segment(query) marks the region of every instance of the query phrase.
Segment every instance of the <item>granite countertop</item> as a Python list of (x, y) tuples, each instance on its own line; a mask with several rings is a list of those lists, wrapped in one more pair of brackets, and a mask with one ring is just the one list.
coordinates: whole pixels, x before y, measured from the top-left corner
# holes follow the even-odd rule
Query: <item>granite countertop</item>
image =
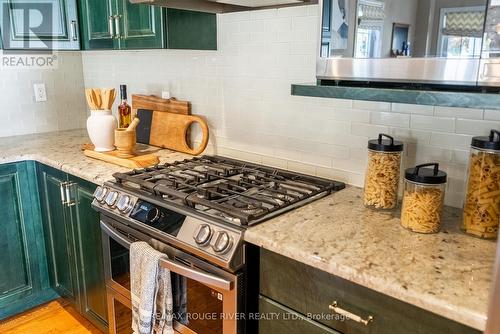
[[(58, 169), (99, 185), (105, 182), (113, 179), (112, 174), (116, 172), (125, 172), (131, 169), (123, 167), (86, 157), (81, 150), (82, 145), (86, 143), (90, 143), (86, 130), (71, 130), (69, 131), (44, 133), (0, 138), (0, 163), (4, 163), (28, 160), (34, 160)], [(159, 157), (161, 163), (170, 162), (191, 158), (192, 156), (164, 149), (155, 152)]]
[[(245, 239), (249, 242), (338, 276), (480, 330), (485, 328), (487, 309), (495, 251), (495, 242), (482, 240), (464, 235), (459, 231), (460, 209), (445, 208), (443, 229), (439, 234), (423, 235), (410, 232), (400, 227), (398, 218), (388, 213), (375, 212), (363, 207), (361, 199), (362, 189), (349, 187), (341, 191), (246, 230)], [(81, 145), (90, 141), (85, 130), (68, 131), (0, 138), (0, 163), (33, 160), (56, 168), (97, 184), (111, 180), (113, 172), (126, 171), (130, 169), (85, 157), (81, 151)], [(158, 154), (162, 163), (182, 160), (192, 156), (167, 150), (159, 150)]]
[(429, 235), (413, 233), (401, 227), (397, 214), (377, 212), (365, 208), (362, 203), (362, 188), (348, 187), (343, 190), (247, 230), (245, 236), (246, 241), (317, 268), (332, 274), (480, 330), (485, 330), (496, 243), (471, 237), (461, 233), (458, 227), (461, 211), (457, 209), (446, 207), (443, 216), (443, 226), (440, 233)]

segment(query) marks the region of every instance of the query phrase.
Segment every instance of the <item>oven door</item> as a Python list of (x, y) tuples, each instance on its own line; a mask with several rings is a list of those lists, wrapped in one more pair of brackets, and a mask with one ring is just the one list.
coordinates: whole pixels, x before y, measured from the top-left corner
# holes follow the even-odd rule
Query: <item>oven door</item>
[[(108, 294), (108, 312), (113, 319), (109, 319), (110, 324), (120, 324), (119, 328), (110, 325), (110, 333), (127, 333), (124, 328), (130, 329), (131, 320), (130, 312), (124, 312), (123, 305), (130, 307), (130, 281), (129, 248), (131, 243), (135, 241), (146, 241), (154, 248), (166, 254), (169, 258), (161, 260), (160, 265), (172, 272), (172, 286), (174, 298), (174, 328), (177, 333), (222, 334), (233, 334), (242, 333), (241, 326), (238, 316), (243, 304), (242, 293), (240, 287), (243, 274), (232, 274), (172, 247), (160, 242), (118, 223), (114, 223), (111, 219), (102, 218), (101, 225), (103, 240), (106, 279)], [(116, 305), (120, 307), (118, 311)]]

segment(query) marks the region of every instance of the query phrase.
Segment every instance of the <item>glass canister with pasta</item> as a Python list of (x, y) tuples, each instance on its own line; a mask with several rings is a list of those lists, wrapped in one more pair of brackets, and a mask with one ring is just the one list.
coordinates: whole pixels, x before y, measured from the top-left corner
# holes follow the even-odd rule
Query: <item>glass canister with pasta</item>
[(398, 188), (400, 180), (400, 173), (401, 159), (403, 148), (403, 143), (395, 140), (391, 136), (384, 134), (379, 134), (378, 139), (368, 141), (368, 164), (365, 177), (364, 198), (364, 202), (365, 206), (375, 209), (386, 210), (396, 208), (398, 201)]
[(490, 135), (482, 137), (474, 137), (472, 140), (468, 172), (468, 176), (464, 206), (464, 210), (462, 227), (463, 231), (471, 235), (487, 239), (493, 239), (497, 238), (500, 221), (500, 132), (496, 130), (491, 130)]
[[(401, 222), (402, 226), (412, 231), (420, 233), (436, 233), (440, 230), (441, 224), (441, 215), (444, 202), (444, 197), (447, 178), (447, 174), (443, 171), (439, 170), (439, 163), (429, 163), (410, 168), (405, 171), (405, 175)], [(432, 169), (424, 167), (433, 167)]]

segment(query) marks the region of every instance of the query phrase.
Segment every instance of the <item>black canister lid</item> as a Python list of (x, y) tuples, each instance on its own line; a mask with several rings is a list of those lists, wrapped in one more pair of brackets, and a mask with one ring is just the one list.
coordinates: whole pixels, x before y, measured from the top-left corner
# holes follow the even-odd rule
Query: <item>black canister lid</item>
[(489, 136), (481, 136), (473, 137), (472, 141), (471, 146), (474, 147), (481, 149), (494, 150), (500, 150), (500, 131), (493, 129), (492, 129)]
[[(406, 169), (405, 174), (405, 179), (413, 182), (425, 184), (442, 184), (447, 182), (447, 174), (443, 171), (439, 170), (439, 163), (429, 163), (425, 164), (419, 165), (413, 168)], [(423, 168), (432, 166), (435, 168)]]
[[(403, 143), (398, 141), (395, 141), (393, 137), (386, 134), (379, 134), (379, 135), (378, 139), (369, 140), (368, 145), (368, 149), (375, 151), (394, 152), (399, 152), (403, 151), (403, 147), (404, 147)], [(383, 139), (383, 137), (387, 138), (388, 139)]]

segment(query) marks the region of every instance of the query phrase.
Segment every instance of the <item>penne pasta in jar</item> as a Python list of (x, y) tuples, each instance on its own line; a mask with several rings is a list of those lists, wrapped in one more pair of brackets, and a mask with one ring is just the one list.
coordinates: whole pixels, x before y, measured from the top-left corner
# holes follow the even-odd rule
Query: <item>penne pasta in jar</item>
[[(398, 190), (400, 175), (401, 158), (403, 149), (403, 143), (395, 141), (393, 137), (384, 134), (380, 134), (378, 139), (370, 140), (368, 144), (369, 153), (368, 154), (368, 164), (365, 177), (364, 198), (364, 202), (365, 206), (375, 209), (393, 209), (397, 206), (398, 198)], [(388, 139), (383, 139), (384, 136)]]
[[(402, 209), (401, 214), (401, 225), (406, 228), (414, 232), (423, 233), (435, 233), (439, 232), (441, 225), (441, 215), (444, 202), (444, 198), (447, 175), (445, 172), (439, 170), (439, 165), (436, 163), (430, 164), (420, 165), (414, 168), (407, 169), (405, 173), (405, 177)], [(428, 166), (433, 166), (433, 169), (423, 168)]]
[(478, 237), (488, 239), (493, 239), (497, 238), (500, 221), (500, 132), (492, 129), (489, 136), (473, 138), (469, 162), (467, 184), (463, 213), (462, 230), (466, 233)]

